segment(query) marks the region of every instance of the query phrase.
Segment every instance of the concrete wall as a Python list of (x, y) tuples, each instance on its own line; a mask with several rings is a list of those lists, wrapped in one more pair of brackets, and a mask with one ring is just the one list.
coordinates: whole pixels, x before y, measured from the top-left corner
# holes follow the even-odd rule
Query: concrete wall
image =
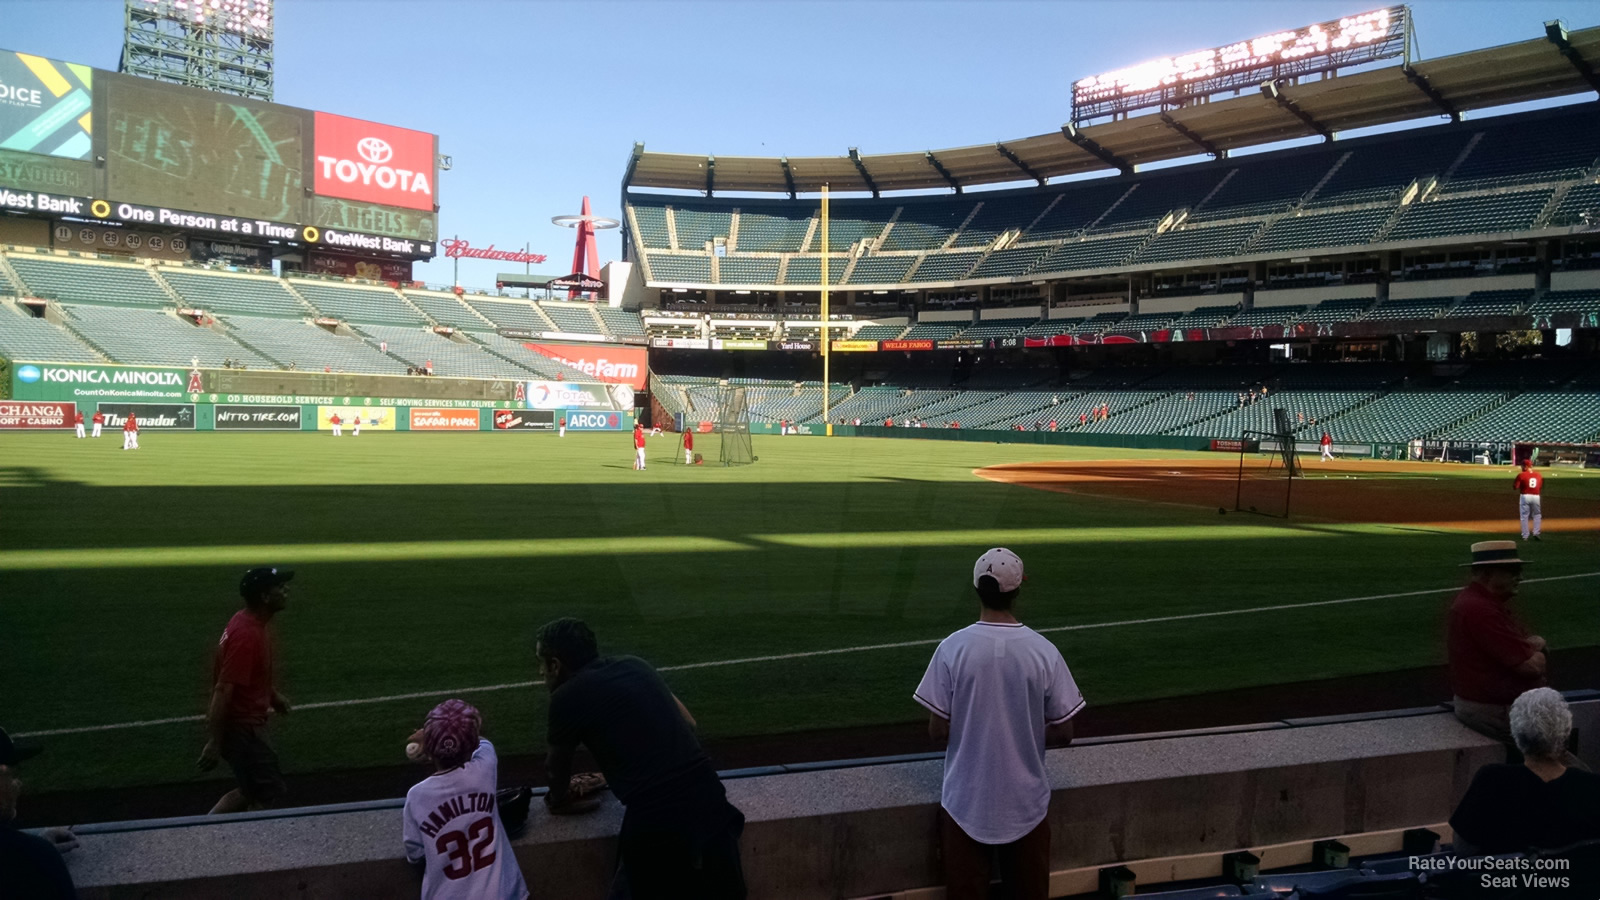
[(1239, 305), (1243, 299), (1243, 292), (1211, 295), (1194, 295), (1178, 297), (1147, 297), (1139, 301), (1140, 313), (1162, 313), (1185, 312), (1201, 307)]
[(1053, 319), (1076, 318), (1087, 318), (1101, 313), (1118, 312), (1128, 312), (1130, 307), (1127, 301), (1088, 305), (1055, 307), (1051, 309), (1048, 318)]
[(1570, 290), (1587, 290), (1600, 289), (1600, 270), (1582, 270), (1566, 272), (1551, 272), (1550, 286), (1551, 290), (1563, 291)]
[(1321, 287), (1295, 288), (1269, 291), (1259, 290), (1254, 294), (1253, 305), (1258, 308), (1297, 305), (1312, 305), (1326, 300), (1363, 298), (1375, 299), (1377, 295), (1377, 284), (1357, 284)]
[[(1164, 856), (1212, 852), (1445, 821), (1480, 766), (1505, 759), (1503, 747), (1466, 729), (1438, 707), (1397, 713), (1278, 722), (1186, 733), (1094, 739), (1047, 754), (1052, 787), (1052, 871)], [(417, 895), (416, 880), (400, 854), (401, 812), (397, 802), (84, 827), (81, 848), (65, 857), (83, 898), (330, 898)], [(853, 898), (938, 884), (936, 824), (943, 761), (935, 758), (842, 768), (800, 766), (726, 780), (730, 800), (748, 816), (742, 855), (752, 898)], [(526, 834), (514, 846), (534, 898), (603, 897), (613, 865), (622, 809), (610, 796), (598, 813), (579, 817), (551, 817), (536, 800)], [(1588, 735), (1600, 734), (1600, 694), (1573, 704), (1575, 723)], [(1592, 766), (1600, 763), (1592, 738), (1584, 754)]]
[(1444, 279), (1395, 282), (1389, 286), (1390, 299), (1407, 299), (1421, 297), (1449, 297), (1462, 296), (1476, 291), (1532, 289), (1536, 286), (1536, 276), (1531, 273), (1523, 274), (1491, 276), (1471, 278)]
[(1024, 306), (978, 310), (981, 320), (997, 320), (1027, 318), (1038, 318), (1043, 316), (1043, 308), (1039, 306)]
[(918, 313), (918, 322), (970, 322), (974, 320), (974, 314), (972, 310), (925, 310)]

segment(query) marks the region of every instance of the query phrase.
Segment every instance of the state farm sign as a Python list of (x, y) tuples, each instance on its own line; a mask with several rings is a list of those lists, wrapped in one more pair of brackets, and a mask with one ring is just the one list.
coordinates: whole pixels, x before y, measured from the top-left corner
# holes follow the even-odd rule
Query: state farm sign
[(316, 111), (314, 129), (315, 164), (314, 191), (320, 195), (422, 210), (435, 209), (435, 139), (429, 134)]
[(605, 344), (577, 345), (523, 342), (525, 348), (567, 366), (575, 369), (596, 380), (609, 383), (628, 384), (637, 390), (645, 389), (648, 372), (648, 353), (645, 349)]

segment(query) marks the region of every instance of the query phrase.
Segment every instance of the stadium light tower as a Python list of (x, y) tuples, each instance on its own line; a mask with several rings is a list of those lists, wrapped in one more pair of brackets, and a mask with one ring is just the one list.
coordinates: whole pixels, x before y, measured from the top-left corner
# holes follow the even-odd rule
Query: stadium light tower
[(147, 78), (268, 101), (274, 98), (273, 59), (273, 0), (125, 0), (125, 42), (118, 71)]

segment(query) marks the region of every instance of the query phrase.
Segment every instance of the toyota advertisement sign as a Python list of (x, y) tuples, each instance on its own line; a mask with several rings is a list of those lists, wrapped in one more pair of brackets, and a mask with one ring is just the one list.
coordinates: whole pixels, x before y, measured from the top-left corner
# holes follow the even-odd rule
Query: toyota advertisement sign
[(414, 209), (432, 211), (436, 205), (435, 137), (427, 133), (319, 112), (314, 112), (314, 192), (319, 195)]

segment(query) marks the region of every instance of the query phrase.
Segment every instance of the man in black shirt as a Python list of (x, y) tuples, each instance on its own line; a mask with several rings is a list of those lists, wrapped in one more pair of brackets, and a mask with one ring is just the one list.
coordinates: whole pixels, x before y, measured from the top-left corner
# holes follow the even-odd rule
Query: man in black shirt
[(13, 826), (22, 782), (17, 774), (18, 763), (38, 753), (38, 748), (25, 748), (15, 745), (4, 730), (0, 730), (0, 900), (54, 900), (60, 898), (75, 900), (76, 892), (56, 846), (46, 839), (20, 831)]
[(619, 867), (612, 897), (740, 900), (747, 896), (737, 847), (745, 816), (728, 802), (720, 780), (694, 734), (694, 718), (649, 664), (632, 656), (599, 657), (594, 633), (578, 619), (562, 618), (546, 624), (539, 633), (535, 650), (550, 694), (547, 767), (550, 787), (545, 801), (553, 814), (581, 810), (569, 789), (574, 749), (581, 743), (593, 754), (611, 789), (626, 809), (620, 835)]

